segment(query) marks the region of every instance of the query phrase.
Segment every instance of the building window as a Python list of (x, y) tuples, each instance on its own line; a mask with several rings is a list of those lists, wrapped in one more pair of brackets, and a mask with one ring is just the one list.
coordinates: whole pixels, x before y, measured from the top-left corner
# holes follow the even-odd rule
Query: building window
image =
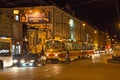
[(18, 21), (19, 21), (19, 15), (14, 15), (14, 19)]

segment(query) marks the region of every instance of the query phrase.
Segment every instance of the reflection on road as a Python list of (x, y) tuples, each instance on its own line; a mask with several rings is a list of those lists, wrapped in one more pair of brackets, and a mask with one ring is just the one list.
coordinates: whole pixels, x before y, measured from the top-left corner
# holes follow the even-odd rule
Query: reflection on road
[[(109, 58), (112, 56), (108, 54), (96, 54), (92, 56), (92, 59), (85, 59), (73, 61), (68, 64), (63, 63), (61, 64), (46, 64), (46, 66), (34, 67), (17, 67), (5, 68), (5, 69), (0, 71), (0, 80), (77, 80), (75, 79), (80, 80), (90, 80), (86, 76), (86, 74), (90, 75), (91, 80), (93, 80), (92, 78), (94, 78), (93, 74), (96, 75), (97, 80), (103, 80), (103, 79), (98, 79), (103, 77), (100, 77), (103, 76), (104, 76), (102, 71), (103, 69), (103, 71), (107, 69), (106, 73), (108, 71), (111, 70), (111, 74), (113, 73), (112, 69), (114, 70), (115, 68), (115, 70), (119, 69), (119, 66), (114, 68), (114, 65), (110, 64), (100, 64), (102, 63), (106, 63), (108, 58)], [(108, 70), (108, 65), (111, 68)], [(101, 76), (99, 77), (98, 72)], [(92, 75), (91, 73), (92, 71), (93, 73)], [(105, 78), (104, 80), (107, 80)], [(83, 76), (78, 76), (81, 75)]]
[(111, 59), (112, 58), (112, 54), (108, 54), (102, 53), (104, 54), (96, 54), (92, 55), (92, 62), (95, 63), (99, 62), (102, 63), (107, 63), (107, 59)]
[(100, 62), (100, 54), (95, 54), (93, 55), (92, 56), (92, 61), (93, 63), (98, 62)]
[(37, 80), (41, 79), (48, 78), (54, 75), (57, 75), (62, 72), (61, 71), (65, 70), (62, 68), (66, 65), (64, 64), (46, 64), (46, 66), (34, 67), (18, 67), (4, 68), (4, 70), (1, 70), (0, 73), (0, 77), (1, 79), (0, 80)]

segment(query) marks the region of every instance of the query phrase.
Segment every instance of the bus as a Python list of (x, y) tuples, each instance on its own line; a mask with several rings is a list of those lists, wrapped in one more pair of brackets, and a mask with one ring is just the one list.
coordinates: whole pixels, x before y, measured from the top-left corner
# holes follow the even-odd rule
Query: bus
[(11, 48), (12, 44), (11, 46), (11, 38), (1, 37), (0, 38), (0, 69), (3, 69), (4, 67), (8, 67), (13, 65), (13, 61), (11, 51), (12, 46)]
[(82, 58), (82, 47), (81, 43), (76, 42), (72, 41), (59, 40), (53, 39), (49, 39), (51, 40), (47, 40), (45, 46), (45, 50), (46, 60), (56, 61), (56, 60), (60, 62), (65, 62), (66, 60), (66, 55), (68, 55), (70, 61)]

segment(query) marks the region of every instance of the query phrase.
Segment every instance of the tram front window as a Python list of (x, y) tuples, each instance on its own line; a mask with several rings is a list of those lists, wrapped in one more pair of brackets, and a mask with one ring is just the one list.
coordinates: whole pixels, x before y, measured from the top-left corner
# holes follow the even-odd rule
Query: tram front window
[(49, 41), (47, 42), (46, 43), (46, 49), (54, 49), (61, 50), (62, 49), (62, 45), (61, 42), (57, 41)]

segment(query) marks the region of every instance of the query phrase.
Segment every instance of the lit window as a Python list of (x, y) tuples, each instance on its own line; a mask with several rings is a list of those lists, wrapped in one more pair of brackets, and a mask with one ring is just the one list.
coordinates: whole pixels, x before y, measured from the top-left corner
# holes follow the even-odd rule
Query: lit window
[(70, 27), (74, 27), (74, 23), (73, 19), (70, 19), (69, 22)]
[(19, 10), (15, 10), (14, 9), (13, 14), (19, 14)]
[(15, 15), (14, 19), (18, 21), (19, 20), (19, 16), (17, 15)]

